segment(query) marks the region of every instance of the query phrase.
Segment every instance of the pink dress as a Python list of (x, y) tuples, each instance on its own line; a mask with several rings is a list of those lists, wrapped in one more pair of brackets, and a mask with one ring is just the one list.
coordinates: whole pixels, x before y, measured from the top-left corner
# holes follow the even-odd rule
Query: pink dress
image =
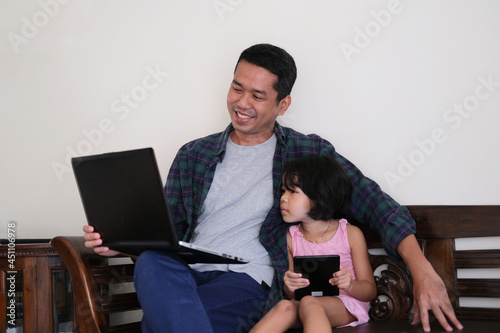
[[(347, 234), (347, 220), (341, 219), (337, 230), (334, 236), (326, 242), (322, 243), (312, 243), (305, 239), (299, 229), (299, 225), (294, 225), (289, 228), (292, 240), (292, 252), (293, 256), (316, 255), (325, 255), (336, 254), (340, 256), (340, 268), (349, 268), (353, 279), (356, 279), (352, 261), (351, 252)], [(346, 308), (357, 320), (345, 326), (356, 326), (368, 322), (369, 318), (368, 312), (370, 304), (369, 302), (363, 302), (347, 294), (344, 290), (340, 290), (339, 297), (343, 302)]]

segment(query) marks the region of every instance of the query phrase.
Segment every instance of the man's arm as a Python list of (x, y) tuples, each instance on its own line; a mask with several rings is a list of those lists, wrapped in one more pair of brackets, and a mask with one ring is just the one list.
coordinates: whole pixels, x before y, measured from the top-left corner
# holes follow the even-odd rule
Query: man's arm
[(453, 330), (446, 318), (450, 320), (459, 330), (463, 327), (457, 319), (442, 280), (425, 257), (416, 240), (414, 233), (416, 229), (415, 223), (406, 208), (400, 205), (388, 195), (373, 181), (365, 176), (350, 162), (337, 153), (336, 158), (340, 161), (353, 180), (353, 196), (349, 213), (360, 222), (366, 224), (381, 236), (383, 245), (388, 254), (396, 260), (398, 255), (403, 259), (409, 268), (413, 279), (414, 309), (414, 324), (420, 322), (425, 332), (430, 331), (428, 311), (432, 310), (442, 327), (448, 331)]
[(413, 279), (414, 307), (414, 319), (412, 325), (421, 322), (425, 333), (430, 331), (428, 311), (431, 310), (443, 328), (448, 331), (452, 331), (453, 329), (448, 322), (447, 318), (454, 324), (457, 329), (462, 329), (463, 327), (456, 317), (448, 296), (445, 285), (430, 263), (423, 254), (414, 235), (410, 235), (403, 239), (399, 244), (397, 248), (398, 252), (407, 265), (411, 273)]

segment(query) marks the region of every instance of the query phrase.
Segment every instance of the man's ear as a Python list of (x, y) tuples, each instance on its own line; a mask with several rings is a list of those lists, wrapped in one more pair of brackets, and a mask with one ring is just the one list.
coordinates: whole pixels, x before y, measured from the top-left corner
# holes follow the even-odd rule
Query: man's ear
[(279, 103), (278, 108), (279, 108), (279, 112), (278, 115), (281, 116), (285, 114), (287, 110), (291, 103), (291, 97), (292, 96), (288, 95), (282, 99)]

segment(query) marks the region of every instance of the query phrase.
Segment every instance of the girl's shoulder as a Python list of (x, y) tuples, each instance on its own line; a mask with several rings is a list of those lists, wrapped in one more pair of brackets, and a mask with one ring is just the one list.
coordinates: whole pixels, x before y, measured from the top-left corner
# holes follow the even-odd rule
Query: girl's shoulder
[(346, 230), (348, 230), (350, 232), (361, 232), (361, 229), (358, 227), (354, 225), (347, 223), (346, 226)]
[(354, 241), (365, 241), (364, 235), (360, 228), (354, 225), (350, 224), (344, 219), (343, 219), (339, 221), (339, 223), (343, 220), (347, 222), (345, 228), (346, 228), (346, 232), (349, 239), (349, 242)]
[[(340, 226), (344, 227), (345, 229), (349, 231), (356, 230), (360, 232), (361, 232), (361, 229), (358, 227), (349, 223), (350, 222), (344, 218), (338, 220)], [(352, 231), (355, 232), (357, 231)]]

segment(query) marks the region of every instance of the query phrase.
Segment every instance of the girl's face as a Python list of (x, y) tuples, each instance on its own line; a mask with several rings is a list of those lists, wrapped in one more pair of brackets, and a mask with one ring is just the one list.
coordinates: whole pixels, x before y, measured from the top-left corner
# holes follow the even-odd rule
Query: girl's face
[(302, 222), (307, 221), (312, 219), (308, 215), (311, 209), (312, 205), (311, 199), (298, 187), (295, 187), (290, 190), (283, 187), (282, 190), (282, 194), (280, 202), (280, 207), (282, 216), (284, 221), (289, 223), (298, 222)]

